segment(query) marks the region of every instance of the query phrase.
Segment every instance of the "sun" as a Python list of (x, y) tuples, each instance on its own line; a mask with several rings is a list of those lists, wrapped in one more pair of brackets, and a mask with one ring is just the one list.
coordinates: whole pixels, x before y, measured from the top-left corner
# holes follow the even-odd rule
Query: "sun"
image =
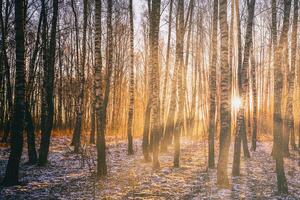
[(232, 107), (235, 109), (239, 109), (241, 107), (242, 103), (242, 101), (240, 97), (236, 96), (235, 95), (232, 99)]

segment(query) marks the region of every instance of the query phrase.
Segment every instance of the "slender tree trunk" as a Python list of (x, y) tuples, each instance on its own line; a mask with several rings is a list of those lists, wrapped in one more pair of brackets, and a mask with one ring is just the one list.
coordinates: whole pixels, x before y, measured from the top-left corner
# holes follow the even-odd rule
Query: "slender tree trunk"
[[(148, 99), (147, 99), (145, 112), (144, 119), (143, 139), (142, 144), (142, 148), (145, 162), (150, 162), (151, 158), (149, 153), (150, 149), (149, 137), (150, 133), (150, 129), (151, 123), (150, 124), (151, 116), (151, 94), (152, 88), (151, 90), (152, 85), (151, 85), (149, 80), (147, 80), (151, 78), (152, 69), (149, 66), (148, 52), (149, 50), (148, 44), (150, 41), (149, 39), (151, 34), (146, 31), (145, 32), (144, 38), (145, 50), (145, 58), (146, 56), (145, 63), (145, 90), (147, 94)], [(151, 11), (151, 7), (150, 0), (148, 0), (149, 22), (150, 22)]]
[(4, 134), (2, 138), (2, 142), (7, 143), (8, 141), (9, 134), (11, 131), (11, 125), (12, 121), (13, 109), (12, 111), (13, 105), (12, 90), (11, 86), (10, 67), (8, 59), (7, 50), (7, 46), (6, 42), (7, 38), (7, 29), (9, 21), (8, 14), (9, 16), (8, 9), (9, 5), (10, 7), (10, 1), (6, 0), (5, 6), (6, 4), (5, 13), (5, 20), (2, 15), (2, 11), (1, 9), (0, 21), (1, 25), (1, 29), (2, 45), (1, 43), (2, 49), (2, 57), (4, 64), (4, 71), (6, 82), (6, 98), (7, 104), (5, 126)]
[[(58, 7), (58, 0), (53, 0), (53, 14), (51, 26), (50, 41), (48, 53), (49, 51), (49, 53), (47, 57), (46, 63), (44, 63), (46, 70), (45, 68), (44, 87), (44, 95), (46, 107), (46, 114), (47, 115), (41, 116), (45, 118), (42, 120), (44, 123), (41, 134), (41, 138), (39, 158), (39, 165), (45, 165), (47, 162), (48, 155), (51, 135), (53, 124), (53, 112), (54, 108), (53, 101), (54, 76), (55, 55), (56, 47), (56, 29), (57, 25)], [(45, 19), (46, 18), (46, 14), (44, 14)]]
[(35, 127), (32, 114), (33, 97), (32, 96), (34, 92), (33, 85), (35, 80), (35, 66), (38, 55), (40, 40), (40, 32), (43, 15), (42, 11), (40, 14), (39, 23), (38, 27), (36, 40), (35, 45), (32, 56), (30, 60), (29, 67), (29, 73), (26, 87), (25, 100), (26, 100), (25, 107), (25, 118), (27, 134), (27, 141), (29, 164), (35, 164), (37, 161), (37, 154), (35, 144)]
[[(96, 123), (96, 118), (95, 109), (96, 111), (95, 104), (95, 99), (93, 96), (92, 102), (92, 106), (91, 111), (92, 109), (91, 116), (91, 126), (90, 141), (91, 144), (95, 144), (95, 134), (96, 126), (94, 125), (96, 125), (95, 121)], [(95, 94), (95, 86), (93, 86), (93, 94)]]
[[(77, 70), (79, 71), (80, 85), (80, 91), (78, 101), (75, 126), (74, 133), (73, 132), (74, 152), (78, 153), (81, 146), (82, 123), (83, 113), (84, 102), (85, 78), (84, 72), (85, 72), (86, 44), (86, 40), (87, 20), (87, 13), (88, 15), (87, 6), (87, 0), (83, 0), (84, 11), (83, 12), (84, 17), (83, 20), (83, 29), (82, 50), (81, 69)], [(74, 13), (76, 13), (75, 10)]]
[(258, 130), (257, 123), (257, 104), (258, 106), (257, 93), (256, 76), (256, 66), (254, 56), (253, 48), (252, 46), (251, 57), (251, 72), (252, 86), (253, 104), (253, 122), (252, 139), (252, 145), (251, 149), (254, 151), (256, 151), (257, 135), (257, 128)]
[(107, 0), (108, 7), (107, 22), (107, 66), (105, 82), (105, 89), (104, 98), (100, 108), (99, 120), (99, 124), (97, 124), (97, 128), (99, 125), (99, 135), (97, 139), (98, 159), (97, 172), (98, 176), (103, 176), (107, 175), (106, 153), (106, 147), (105, 134), (106, 126), (107, 110), (110, 90), (110, 86), (111, 78), (113, 67), (112, 63), (113, 53), (113, 49), (112, 16), (112, 10), (113, 4), (112, 0)]
[(133, 15), (132, 0), (129, 0), (129, 5), (130, 25), (130, 77), (129, 90), (130, 98), (128, 116), (127, 130), (128, 142), (128, 154), (131, 155), (134, 153), (133, 148), (133, 140), (132, 136), (133, 128), (133, 124), (134, 104), (134, 32)]
[[(237, 125), (237, 129), (235, 141), (234, 146), (234, 155), (232, 172), (233, 176), (239, 176), (240, 174), (240, 164), (241, 144), (241, 140), (243, 135), (247, 136), (246, 135), (246, 130), (245, 123), (246, 125), (245, 109), (247, 105), (247, 89), (249, 86), (249, 82), (247, 74), (249, 66), (250, 49), (252, 46), (252, 31), (254, 15), (255, 5), (255, 0), (251, 0), (251, 1), (248, 6), (248, 19), (246, 31), (244, 50), (243, 63), (239, 63), (238, 74), (238, 78), (239, 92), (241, 96), (242, 100), (242, 105), (239, 109), (238, 114)], [(238, 6), (238, 2), (236, 2), (237, 9), (239, 9)], [(240, 58), (241, 60), (241, 56), (239, 56)]]
[(285, 119), (286, 127), (287, 131), (284, 131), (283, 142), (283, 150), (284, 156), (289, 156), (289, 138), (291, 135), (291, 142), (290, 140), (291, 145), (295, 150), (296, 146), (295, 142), (294, 123), (294, 117), (293, 112), (294, 110), (293, 105), (294, 87), (295, 71), (295, 67), (297, 51), (297, 40), (298, 18), (298, 0), (294, 0), (294, 8), (293, 25), (292, 29), (291, 48), (291, 67), (288, 71), (288, 97), (286, 106)]
[(19, 165), (22, 153), (23, 143), (23, 132), (25, 112), (25, 33), (25, 1), (21, 0), (15, 0), (15, 30), (16, 52), (16, 68), (15, 87), (14, 110), (12, 126), (11, 150), (10, 154), (4, 179), (2, 183), (5, 186), (10, 186), (15, 185), (19, 183)]
[(220, 147), (219, 160), (217, 168), (217, 182), (218, 186), (223, 187), (229, 187), (229, 182), (227, 172), (228, 159), (230, 142), (231, 138), (231, 105), (230, 80), (228, 56), (228, 35), (227, 12), (227, 0), (219, 0), (219, 16), (221, 35), (221, 52), (220, 56), (221, 76), (221, 108), (220, 125), (221, 123), (220, 132)]
[(59, 47), (58, 46), (59, 51), (58, 55), (59, 63), (59, 77), (58, 94), (58, 100), (57, 123), (58, 121), (57, 126), (58, 130), (62, 130), (62, 126), (63, 122), (62, 123), (63, 118), (62, 114), (63, 104), (63, 62), (63, 50), (61, 46), (61, 30), (59, 30), (59, 37), (58, 35), (59, 43), (58, 41)]
[(215, 150), (214, 143), (216, 127), (216, 73), (217, 51), (217, 32), (218, 26), (217, 28), (218, 22), (218, 0), (214, 0), (213, 15), (212, 29), (211, 46), (211, 56), (210, 60), (209, 79), (210, 98), (209, 113), (209, 138), (208, 159), (208, 167), (210, 168), (214, 168), (215, 166)]
[[(178, 101), (179, 99), (178, 105), (179, 111), (182, 112), (184, 111), (184, 101), (185, 95), (183, 85), (183, 73), (184, 69), (183, 56), (184, 31), (184, 2), (183, 0), (179, 0), (178, 3), (177, 11), (176, 28), (176, 58), (175, 65), (178, 66)], [(179, 167), (180, 165), (180, 136), (183, 130), (183, 128), (184, 118), (183, 113), (179, 113), (176, 123), (175, 127), (174, 136), (174, 143), (175, 147), (174, 160), (174, 167)]]
[(102, 81), (102, 61), (101, 46), (101, 42), (102, 36), (101, 38), (102, 31), (101, 22), (102, 4), (101, 0), (95, 0), (95, 63), (94, 76), (95, 98), (95, 106), (96, 118), (96, 122), (97, 142), (96, 140), (97, 148), (97, 174), (101, 176), (106, 174), (106, 167), (105, 152), (103, 155), (103, 150), (105, 151), (105, 146), (103, 147), (105, 144), (102, 136), (100, 133), (100, 123), (103, 123), (100, 119), (101, 115), (100, 117), (101, 111), (100, 113), (101, 105), (103, 100)]
[[(166, 61), (166, 65), (164, 81), (162, 105), (162, 114), (163, 124), (165, 121), (166, 106), (167, 90), (167, 86), (169, 74), (170, 62), (170, 54), (171, 42), (172, 24), (173, 3), (173, 0), (170, 0), (169, 14), (168, 19), (168, 35), (167, 44)], [(163, 144), (161, 148), (162, 149), (164, 149)]]
[[(73, 130), (73, 134), (71, 142), (71, 146), (74, 146), (74, 152), (78, 152), (80, 144), (79, 140), (80, 134), (79, 128), (81, 131), (81, 125), (79, 116), (81, 105), (80, 91), (77, 93), (76, 91), (76, 94), (78, 94), (75, 99), (75, 122), (74, 126), (75, 126)], [(74, 0), (71, 0), (71, 8), (74, 16), (75, 36), (75, 48), (76, 58), (74, 62), (76, 67), (75, 69), (77, 73), (78, 77), (78, 80), (81, 84), (81, 71), (79, 61), (79, 31), (78, 18), (76, 9), (75, 5)]]
[(37, 154), (35, 146), (35, 129), (31, 113), (28, 102), (27, 104), (26, 102), (25, 109), (25, 119), (26, 123), (27, 139), (28, 152), (29, 164), (35, 164), (37, 161)]
[(150, 104), (150, 99), (148, 99), (147, 105), (146, 107), (144, 123), (143, 137), (142, 146), (144, 158), (146, 162), (150, 162), (151, 160), (151, 158), (149, 152), (149, 140), (150, 122), (151, 111)]
[(169, 108), (167, 119), (164, 130), (164, 135), (162, 141), (161, 150), (162, 152), (166, 152), (168, 147), (172, 142), (173, 135), (174, 129), (176, 106), (176, 102), (177, 84), (177, 80), (178, 66), (174, 64), (173, 81), (172, 79), (171, 94)]
[[(0, 95), (1, 93), (0, 100), (0, 131), (3, 131), (4, 127), (4, 119), (5, 113), (4, 115), (5, 110), (4, 105), (4, 100), (5, 96), (4, 95), (4, 70), (3, 61), (2, 48), (0, 48)], [(0, 0), (0, 11), (2, 11), (2, 7), (3, 2), (4, 1)], [(2, 24), (0, 20), (0, 29), (2, 32)], [(2, 34), (1, 36), (0, 45), (2, 44)], [(0, 14), (1, 14), (0, 18), (2, 19), (2, 12)]]
[(187, 16), (186, 23), (188, 23), (187, 37), (186, 42), (186, 51), (184, 65), (184, 71), (182, 75), (183, 77), (183, 85), (184, 97), (183, 101), (184, 101), (185, 118), (183, 122), (183, 125), (187, 124), (186, 129), (186, 134), (190, 136), (193, 134), (193, 130), (192, 125), (194, 120), (193, 116), (195, 112), (193, 110), (191, 115), (190, 116), (188, 101), (187, 81), (188, 73), (188, 69), (190, 54), (190, 50), (192, 35), (192, 26), (194, 14), (194, 0), (190, 0), (189, 5), (189, 9), (188, 13), (189, 15)]
[[(172, 142), (173, 133), (174, 129), (176, 106), (176, 100), (177, 84), (177, 80), (178, 66), (174, 64), (173, 71), (173, 78), (171, 88), (171, 94), (169, 107), (168, 111), (167, 120), (164, 126), (164, 133), (161, 146), (161, 151), (163, 152), (167, 152), (168, 148), (168, 147)], [(167, 54), (166, 72), (165, 79), (163, 104), (165, 107), (166, 91), (167, 77), (169, 73), (169, 67), (170, 47), (171, 33), (172, 15), (173, 5), (173, 0), (171, 0), (170, 4), (169, 21), (168, 39)], [(165, 110), (164, 112), (163, 110), (163, 117), (164, 117)], [(165, 108), (162, 109), (164, 110)]]
[(151, 116), (152, 127), (151, 131), (153, 139), (153, 145), (152, 149), (153, 157), (152, 163), (153, 165), (153, 169), (156, 169), (160, 167), (159, 158), (158, 159), (159, 150), (159, 146), (161, 134), (162, 130), (160, 120), (160, 103), (159, 94), (160, 90), (159, 77), (159, 54), (158, 50), (159, 46), (158, 44), (159, 40), (160, 13), (161, 2), (160, 0), (152, 0), (151, 4), (150, 21), (150, 34), (149, 38), (150, 48), (150, 61), (149, 66), (152, 70), (151, 77), (151, 82), (152, 86), (151, 97), (152, 106), (151, 111), (152, 111)]
[[(277, 6), (276, 2), (278, 2), (275, 0), (271, 0), (272, 17), (271, 29), (272, 41), (273, 51), (272, 56), (275, 61), (275, 51), (277, 47), (277, 10), (276, 6)], [(273, 132), (273, 142), (272, 151), (271, 155), (275, 158), (274, 152), (275, 144), (275, 140), (274, 129)], [(273, 64), (274, 66), (274, 62), (273, 60)]]
[[(274, 81), (275, 79), (274, 88), (274, 110), (273, 117), (274, 123), (273, 127), (274, 141), (274, 147), (273, 149), (276, 162), (276, 169), (277, 179), (278, 193), (288, 193), (288, 188), (284, 170), (283, 150), (282, 143), (283, 123), (281, 109), (282, 101), (283, 79), (283, 75), (281, 67), (282, 59), (282, 53), (284, 49), (287, 44), (287, 36), (289, 28), (289, 21), (291, 4), (291, 0), (285, 0), (284, 3), (284, 14), (283, 25), (279, 43), (274, 49), (275, 50), (274, 55)], [(276, 9), (271, 11), (276, 13)]]

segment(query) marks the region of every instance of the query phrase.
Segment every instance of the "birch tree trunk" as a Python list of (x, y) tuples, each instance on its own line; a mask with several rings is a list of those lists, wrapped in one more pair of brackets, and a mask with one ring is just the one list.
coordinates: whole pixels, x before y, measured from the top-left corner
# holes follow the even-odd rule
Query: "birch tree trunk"
[[(96, 129), (97, 137), (96, 141), (97, 147), (97, 172), (98, 176), (100, 175), (104, 175), (105, 173), (106, 167), (105, 152), (103, 156), (102, 150), (103, 151), (103, 141), (100, 134), (100, 123), (103, 123), (100, 119), (101, 115), (100, 117), (101, 111), (100, 113), (101, 105), (103, 100), (102, 75), (102, 63), (101, 42), (102, 38), (101, 36), (102, 32), (101, 21), (102, 5), (101, 0), (95, 0), (95, 54), (95, 58), (94, 77), (95, 99), (96, 125)], [(102, 155), (102, 157), (99, 156)]]
[(217, 168), (217, 183), (219, 187), (225, 188), (229, 186), (229, 182), (227, 172), (228, 159), (230, 142), (231, 138), (231, 106), (230, 77), (230, 73), (228, 58), (228, 35), (227, 12), (227, 0), (219, 0), (219, 16), (221, 36), (221, 52), (220, 56), (221, 74), (221, 93), (220, 124), (221, 122), (220, 131), (220, 147), (219, 160)]
[(129, 92), (130, 98), (129, 103), (128, 120), (127, 127), (128, 147), (128, 154), (131, 155), (134, 153), (133, 148), (133, 140), (132, 136), (133, 128), (133, 123), (134, 103), (134, 30), (133, 17), (132, 0), (129, 0), (129, 5), (130, 25), (130, 73)]
[[(243, 58), (244, 58), (242, 65), (239, 65), (238, 72), (238, 80), (239, 92), (242, 99), (242, 104), (239, 109), (238, 114), (237, 125), (237, 129), (235, 141), (234, 146), (234, 156), (232, 172), (233, 176), (239, 176), (240, 174), (240, 164), (241, 144), (241, 140), (243, 135), (246, 135), (246, 130), (245, 123), (246, 125), (245, 109), (248, 103), (247, 102), (247, 90), (249, 86), (249, 82), (247, 74), (249, 65), (250, 49), (252, 45), (252, 31), (254, 14), (255, 6), (255, 0), (251, 0), (251, 1), (248, 6), (248, 18), (246, 32), (244, 50), (244, 54)], [(238, 2), (237, 5), (238, 7)]]
[[(275, 79), (274, 88), (274, 110), (273, 117), (274, 123), (273, 127), (274, 143), (273, 151), (275, 157), (276, 163), (277, 184), (279, 193), (288, 193), (288, 188), (284, 170), (283, 151), (282, 141), (283, 127), (283, 123), (281, 109), (282, 102), (283, 82), (283, 76), (281, 64), (282, 62), (282, 54), (284, 49), (287, 44), (287, 36), (289, 28), (289, 21), (291, 4), (291, 0), (284, 0), (284, 15), (282, 31), (281, 33), (279, 42), (274, 49), (274, 81)], [(272, 10), (272, 16), (275, 12), (276, 15), (276, 9)]]
[(209, 77), (210, 100), (209, 111), (209, 139), (208, 160), (208, 167), (210, 168), (214, 168), (215, 166), (215, 160), (214, 143), (216, 127), (216, 75), (217, 53), (217, 32), (218, 26), (217, 28), (218, 22), (218, 0), (214, 0), (213, 7), (213, 20), (212, 25), (213, 25), (212, 29), (211, 46), (211, 56), (210, 60)]
[(159, 94), (160, 90), (159, 69), (159, 54), (158, 50), (159, 46), (158, 41), (159, 43), (159, 32), (160, 18), (160, 14), (161, 0), (152, 0), (151, 4), (150, 19), (150, 61), (149, 66), (152, 70), (151, 77), (152, 90), (151, 94), (152, 110), (151, 116), (152, 128), (153, 145), (152, 149), (153, 157), (152, 163), (153, 165), (153, 169), (159, 169), (160, 165), (158, 157), (159, 151), (159, 146), (161, 134), (162, 130), (160, 120), (160, 103)]
[[(298, 0), (294, 0), (294, 12), (292, 29), (291, 46), (291, 66), (290, 70), (288, 67), (288, 97), (286, 107), (285, 117), (286, 131), (283, 132), (283, 150), (284, 156), (289, 156), (289, 143), (291, 142), (291, 144), (294, 149), (296, 148), (295, 139), (294, 127), (293, 102), (294, 91), (295, 67), (297, 51), (297, 40), (298, 18)], [(289, 140), (289, 139), (291, 135), (291, 141)]]
[(179, 0), (178, 2), (176, 22), (176, 56), (175, 65), (178, 66), (178, 83), (177, 81), (178, 89), (178, 106), (179, 112), (176, 123), (174, 133), (174, 143), (175, 147), (174, 160), (174, 167), (179, 167), (180, 165), (180, 137), (182, 133), (183, 129), (184, 119), (184, 102), (185, 94), (183, 86), (183, 72), (185, 67), (183, 61), (183, 54), (184, 32), (184, 2), (183, 0)]
[(97, 151), (98, 155), (97, 164), (97, 173), (99, 177), (107, 175), (106, 153), (106, 145), (105, 136), (106, 126), (107, 110), (109, 98), (110, 90), (110, 86), (113, 67), (112, 63), (113, 53), (113, 49), (112, 16), (112, 12), (113, 4), (112, 0), (107, 0), (108, 9), (107, 20), (107, 65), (105, 81), (105, 91), (103, 101), (100, 108), (99, 119), (99, 124), (97, 124), (97, 128), (99, 125), (99, 130), (97, 140)]

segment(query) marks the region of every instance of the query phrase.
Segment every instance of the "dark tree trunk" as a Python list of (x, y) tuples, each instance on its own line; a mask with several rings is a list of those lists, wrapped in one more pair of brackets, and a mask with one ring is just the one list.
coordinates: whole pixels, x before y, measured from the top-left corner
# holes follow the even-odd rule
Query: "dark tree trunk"
[(2, 184), (5, 186), (10, 186), (15, 185), (19, 183), (19, 165), (22, 153), (23, 143), (23, 133), (25, 110), (25, 38), (24, 34), (25, 30), (25, 1), (21, 0), (15, 0), (15, 30), (16, 52), (16, 68), (15, 87), (14, 110), (12, 126), (11, 150), (10, 154), (4, 179)]
[(30, 60), (29, 67), (29, 73), (26, 88), (25, 101), (26, 99), (25, 108), (25, 120), (27, 135), (27, 141), (29, 164), (36, 164), (38, 157), (37, 159), (37, 154), (35, 144), (35, 127), (32, 114), (32, 110), (31, 109), (33, 104), (33, 100), (32, 96), (34, 92), (34, 88), (35, 74), (36, 69), (35, 66), (38, 55), (39, 50), (40, 38), (41, 23), (42, 23), (43, 14), (41, 11), (40, 15), (38, 28), (37, 33), (34, 50)]
[(29, 164), (35, 164), (37, 161), (37, 154), (35, 146), (35, 129), (31, 113), (28, 102), (27, 104), (26, 102), (25, 109), (25, 119), (26, 123), (27, 139), (28, 152)]
[[(6, 143), (8, 142), (8, 138), (11, 131), (11, 127), (13, 111), (12, 109), (13, 107), (13, 100), (12, 96), (11, 79), (10, 74), (11, 72), (7, 54), (7, 36), (8, 32), (7, 31), (9, 20), (8, 15), (9, 17), (9, 11), (10, 1), (6, 0), (5, 6), (6, 4), (5, 13), (5, 20), (2, 15), (2, 9), (1, 12), (0, 18), (1, 28), (1, 38), (2, 36), (1, 45), (1, 53), (4, 65), (4, 74), (6, 82), (6, 103), (7, 107), (5, 117), (5, 123), (4, 134), (2, 138), (2, 142)], [(1, 1), (1, 8), (3, 3)]]
[[(75, 122), (73, 132), (71, 143), (71, 146), (74, 146), (74, 151), (75, 153), (78, 152), (81, 144), (80, 142), (81, 138), (81, 126), (82, 114), (80, 108), (81, 110), (81, 106), (82, 100), (80, 94), (82, 93), (79, 91), (76, 96), (75, 103), (75, 110), (74, 114), (75, 118)], [(78, 80), (81, 84), (81, 73), (82, 73), (79, 65), (79, 29), (77, 12), (76, 7), (77, 4), (75, 4), (74, 0), (71, 0), (71, 8), (74, 16), (75, 36), (75, 50), (76, 58), (74, 62), (74, 63), (76, 66), (75, 70), (76, 70), (78, 76)]]
[(106, 148), (105, 133), (106, 125), (107, 109), (109, 97), (111, 77), (113, 68), (112, 62), (113, 54), (113, 50), (112, 19), (112, 10), (113, 4), (112, 0), (107, 0), (108, 9), (107, 20), (107, 57), (108, 61), (107, 62), (107, 66), (105, 82), (105, 89), (104, 98), (102, 104), (100, 108), (99, 120), (99, 124), (97, 124), (97, 127), (99, 127), (97, 141), (97, 151), (98, 157), (97, 162), (97, 173), (99, 177), (107, 175), (106, 153)]
[[(77, 70), (79, 71), (80, 85), (80, 91), (78, 101), (78, 106), (76, 115), (76, 119), (74, 133), (73, 132), (74, 152), (78, 153), (81, 146), (82, 123), (83, 114), (84, 100), (85, 77), (84, 73), (85, 71), (86, 45), (86, 40), (87, 20), (87, 0), (83, 0), (84, 9), (83, 13), (84, 17), (83, 21), (83, 29), (82, 50), (81, 69)], [(73, 8), (75, 14), (76, 14), (74, 5)], [(75, 26), (77, 27), (76, 29), (79, 27)]]
[[(44, 166), (47, 162), (51, 135), (53, 124), (53, 111), (54, 107), (53, 102), (54, 75), (55, 56), (56, 46), (56, 29), (57, 25), (58, 7), (58, 0), (53, 0), (53, 14), (51, 27), (50, 40), (49, 48), (47, 56), (46, 63), (44, 63), (45, 70), (44, 83), (44, 93), (43, 93), (45, 100), (44, 107), (45, 105), (43, 117), (45, 118), (41, 120), (44, 124), (41, 124), (42, 127), (41, 132), (41, 139), (39, 157), (39, 165)], [(44, 11), (44, 18), (46, 18), (46, 14)]]

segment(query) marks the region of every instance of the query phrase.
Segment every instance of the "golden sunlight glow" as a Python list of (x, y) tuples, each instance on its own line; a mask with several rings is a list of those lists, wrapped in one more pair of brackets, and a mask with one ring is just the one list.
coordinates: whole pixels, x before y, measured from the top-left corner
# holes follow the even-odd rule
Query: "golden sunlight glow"
[(237, 110), (241, 107), (242, 103), (242, 102), (241, 98), (237, 96), (233, 96), (232, 99), (232, 108)]

